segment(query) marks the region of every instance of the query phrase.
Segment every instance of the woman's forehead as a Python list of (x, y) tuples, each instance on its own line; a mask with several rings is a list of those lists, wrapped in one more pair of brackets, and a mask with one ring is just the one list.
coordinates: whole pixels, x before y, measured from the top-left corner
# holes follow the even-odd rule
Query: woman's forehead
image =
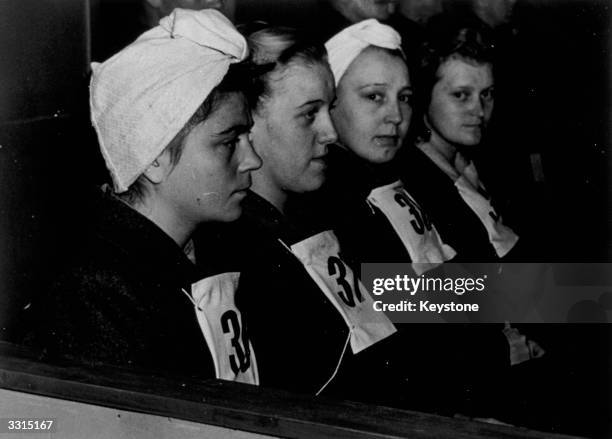
[(437, 75), (439, 79), (438, 82), (456, 85), (464, 83), (477, 83), (485, 87), (489, 86), (493, 84), (493, 75), (491, 63), (483, 63), (473, 60), (456, 56), (458, 57), (452, 57), (443, 62), (438, 69)]
[(273, 74), (270, 79), (277, 96), (287, 95), (312, 94), (319, 90), (323, 91), (334, 90), (334, 85), (333, 76), (329, 67), (326, 63), (320, 62), (307, 62), (298, 60), (293, 62), (283, 69)]
[(405, 87), (410, 86), (410, 80), (406, 63), (400, 56), (391, 53), (387, 50), (371, 46), (362, 51), (352, 62), (340, 82), (339, 86), (344, 82), (354, 85), (364, 85), (370, 83), (376, 83), (395, 84), (401, 87)]

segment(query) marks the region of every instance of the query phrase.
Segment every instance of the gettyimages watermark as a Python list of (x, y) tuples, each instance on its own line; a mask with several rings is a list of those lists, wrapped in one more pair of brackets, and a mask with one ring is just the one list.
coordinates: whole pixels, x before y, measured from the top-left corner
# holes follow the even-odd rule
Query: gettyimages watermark
[[(398, 274), (393, 278), (375, 278), (372, 283), (372, 292), (373, 296), (379, 296), (387, 292), (395, 292), (409, 294), (411, 298), (418, 294), (423, 295), (427, 293), (451, 293), (457, 295), (474, 292), (483, 292), (486, 288), (485, 281), (488, 275), (478, 278), (427, 277), (423, 275), (416, 277)], [(439, 313), (446, 312), (479, 312), (479, 303), (464, 303), (452, 301), (448, 303), (436, 303), (429, 300), (402, 300), (398, 303), (385, 303), (383, 299), (375, 300), (373, 307), (375, 311), (382, 311), (435, 312)]]
[(603, 323), (612, 322), (612, 264), (480, 263), (459, 264), (447, 263), (429, 270), (425, 274), (417, 275), (412, 264), (377, 264), (361, 264), (361, 280), (372, 296), (373, 311), (385, 313), (394, 323), (503, 323), (508, 321), (518, 323), (557, 323), (580, 322)]

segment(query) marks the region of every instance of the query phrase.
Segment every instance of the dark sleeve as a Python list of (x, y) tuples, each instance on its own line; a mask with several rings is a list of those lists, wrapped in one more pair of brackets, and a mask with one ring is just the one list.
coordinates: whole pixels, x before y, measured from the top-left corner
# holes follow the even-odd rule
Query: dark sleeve
[(34, 313), (36, 317), (35, 342), (49, 357), (62, 357), (89, 364), (103, 363), (115, 365), (136, 365), (145, 340), (145, 336), (137, 323), (139, 319), (133, 312), (138, 312), (139, 305), (135, 299), (134, 288), (130, 281), (115, 270), (89, 266), (82, 266), (60, 276), (54, 283), (44, 298), (35, 305)]

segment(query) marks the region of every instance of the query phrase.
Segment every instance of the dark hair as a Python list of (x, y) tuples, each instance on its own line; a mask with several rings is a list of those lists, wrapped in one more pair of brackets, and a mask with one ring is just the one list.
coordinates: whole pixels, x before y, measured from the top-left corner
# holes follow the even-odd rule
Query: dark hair
[[(252, 101), (256, 99), (258, 94), (250, 83), (252, 82), (251, 69), (247, 61), (242, 63), (232, 64), (224, 78), (211, 92), (190, 118), (183, 128), (180, 130), (163, 150), (170, 153), (170, 162), (173, 167), (177, 165), (182, 155), (185, 139), (192, 129), (207, 119), (218, 107), (228, 94), (233, 93), (243, 93), (251, 106)], [(118, 195), (129, 204), (134, 204), (142, 200), (146, 193), (148, 187), (144, 175), (140, 175), (135, 182), (130, 185), (127, 191)]]
[(256, 110), (271, 94), (271, 77), (272, 73), (286, 68), (298, 61), (308, 64), (327, 63), (327, 53), (322, 43), (316, 42), (293, 28), (280, 26), (272, 26), (262, 22), (253, 22), (238, 28), (246, 36), (251, 52), (251, 62), (260, 68), (259, 74), (254, 75), (253, 85), (255, 90), (258, 94), (258, 98), (253, 102), (252, 109)]
[[(477, 26), (469, 27), (449, 24), (448, 22), (438, 22), (435, 29), (430, 29), (430, 37), (423, 46), (419, 68), (416, 78), (415, 94), (417, 111), (422, 115), (426, 114), (431, 100), (433, 88), (439, 80), (439, 67), (451, 59), (460, 59), (477, 64), (493, 64), (494, 58), (494, 46), (492, 38), (485, 28)], [(427, 131), (422, 125), (418, 131)]]

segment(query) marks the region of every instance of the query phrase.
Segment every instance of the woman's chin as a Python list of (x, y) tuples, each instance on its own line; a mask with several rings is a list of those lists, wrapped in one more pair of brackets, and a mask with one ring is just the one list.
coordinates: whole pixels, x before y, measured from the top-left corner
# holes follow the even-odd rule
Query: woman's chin
[(384, 164), (392, 161), (395, 157), (399, 149), (397, 148), (378, 148), (374, 151), (370, 151), (366, 154), (360, 156), (365, 160), (373, 164)]
[(473, 146), (477, 146), (481, 143), (482, 137), (482, 136), (479, 131), (478, 133), (469, 133), (463, 136), (459, 139), (459, 143), (464, 146), (468, 147)]
[(312, 175), (306, 180), (301, 182), (300, 187), (295, 187), (293, 192), (298, 193), (306, 193), (315, 191), (321, 188), (325, 181), (326, 177), (324, 172), (317, 172)]

